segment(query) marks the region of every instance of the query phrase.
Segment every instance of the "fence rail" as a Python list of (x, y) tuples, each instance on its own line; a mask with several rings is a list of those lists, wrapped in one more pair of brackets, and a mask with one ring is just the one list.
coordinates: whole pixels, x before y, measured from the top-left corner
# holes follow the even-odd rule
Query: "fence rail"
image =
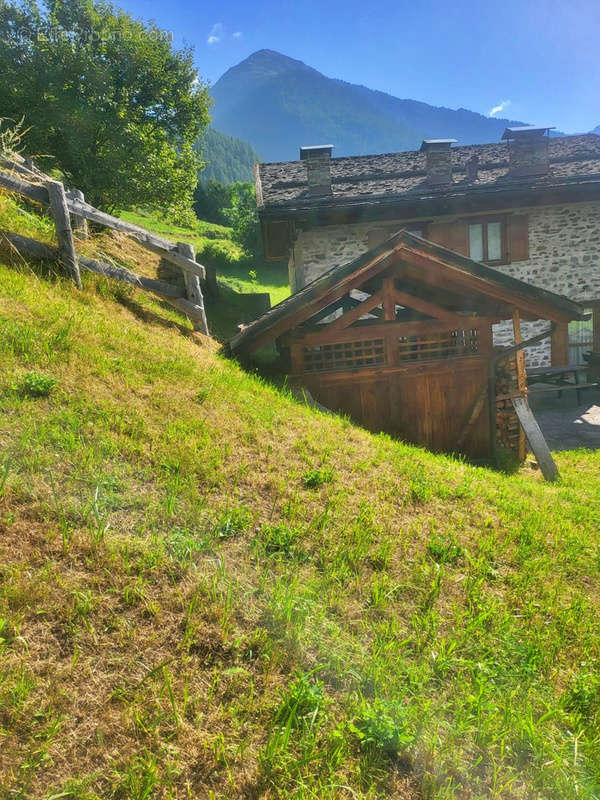
[[(54, 248), (15, 233), (0, 231), (0, 235), (12, 245), (33, 257), (57, 261), (63, 265), (79, 288), (81, 284), (79, 273), (80, 268), (126, 282), (156, 294), (189, 316), (196, 330), (209, 334), (200, 279), (206, 280), (206, 267), (196, 262), (193, 247), (186, 243), (176, 243), (158, 236), (144, 229), (101, 211), (86, 203), (78, 190), (66, 192), (63, 185), (37, 169), (33, 163), (17, 157), (1, 157), (0, 162), (0, 187), (51, 208), (56, 228), (58, 247)], [(84, 236), (83, 219), (128, 234), (144, 247), (182, 270), (185, 283), (185, 291), (165, 282), (142, 277), (126, 269), (77, 255), (73, 227)], [(78, 222), (72, 225), (71, 216)]]

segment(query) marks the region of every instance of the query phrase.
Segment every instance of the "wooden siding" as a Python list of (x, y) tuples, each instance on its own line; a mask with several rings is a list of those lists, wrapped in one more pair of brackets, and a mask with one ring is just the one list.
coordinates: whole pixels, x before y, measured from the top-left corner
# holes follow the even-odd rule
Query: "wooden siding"
[[(366, 370), (352, 374), (304, 374), (302, 380), (318, 402), (331, 409), (348, 415), (355, 421), (374, 432), (382, 431), (406, 441), (425, 446), (435, 451), (455, 451), (459, 433), (467, 423), (477, 399), (483, 392), (487, 402), (488, 359), (479, 357), (431, 362), (426, 370), (413, 369), (386, 371)], [(460, 450), (472, 457), (487, 458), (490, 454), (489, 421), (486, 412), (478, 416)]]

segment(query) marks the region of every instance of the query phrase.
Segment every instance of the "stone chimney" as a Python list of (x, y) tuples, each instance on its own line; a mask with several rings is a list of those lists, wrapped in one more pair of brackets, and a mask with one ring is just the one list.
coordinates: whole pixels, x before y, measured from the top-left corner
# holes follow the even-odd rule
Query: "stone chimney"
[(547, 174), (549, 170), (549, 160), (548, 145), (549, 139), (548, 132), (554, 128), (551, 127), (522, 126), (524, 127), (507, 127), (501, 138), (508, 142), (509, 152), (509, 174), (514, 177), (539, 176)]
[(308, 190), (310, 196), (326, 196), (332, 194), (331, 175), (331, 157), (333, 145), (322, 145), (316, 146), (300, 147), (300, 161), (306, 161)]
[(425, 153), (426, 159), (426, 168), (428, 183), (435, 185), (442, 185), (451, 184), (452, 178), (451, 145), (457, 141), (454, 139), (429, 139), (423, 140), (420, 150)]
[(468, 182), (475, 182), (478, 178), (479, 157), (475, 152), (465, 163), (466, 175)]

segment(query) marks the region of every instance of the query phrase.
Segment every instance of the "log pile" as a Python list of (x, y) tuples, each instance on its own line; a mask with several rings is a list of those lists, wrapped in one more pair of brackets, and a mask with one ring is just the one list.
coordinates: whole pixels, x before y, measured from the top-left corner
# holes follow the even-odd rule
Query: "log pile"
[(514, 355), (499, 362), (496, 368), (496, 395), (497, 399), (496, 404), (496, 436), (497, 446), (513, 454), (516, 460), (520, 463), (525, 460), (525, 442), (519, 421), (510, 397), (519, 394), (516, 356)]

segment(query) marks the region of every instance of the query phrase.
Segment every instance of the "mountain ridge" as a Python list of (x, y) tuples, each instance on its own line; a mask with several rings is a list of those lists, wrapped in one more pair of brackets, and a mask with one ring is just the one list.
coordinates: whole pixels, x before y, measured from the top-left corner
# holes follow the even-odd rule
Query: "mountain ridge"
[(465, 108), (453, 109), (407, 98), (399, 98), (387, 93), (337, 78), (329, 78), (305, 63), (272, 50), (265, 49), (257, 51), (226, 71), (212, 87), (214, 127), (230, 136), (244, 139), (268, 161), (284, 161), (297, 158), (299, 146), (327, 142), (334, 144), (336, 155), (357, 155), (415, 149), (425, 137), (455, 138), (462, 144), (498, 141), (505, 127), (526, 123), (506, 118), (488, 117)]

